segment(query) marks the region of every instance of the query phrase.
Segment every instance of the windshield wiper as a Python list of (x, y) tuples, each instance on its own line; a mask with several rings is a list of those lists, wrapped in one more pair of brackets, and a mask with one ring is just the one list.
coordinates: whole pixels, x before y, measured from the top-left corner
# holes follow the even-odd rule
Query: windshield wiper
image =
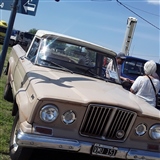
[(95, 73), (91, 70), (93, 68), (89, 68), (85, 70), (84, 74), (90, 73), (91, 74), (95, 77), (98, 78), (102, 79), (104, 78)]
[(92, 71), (93, 68), (94, 70), (94, 67), (91, 67), (87, 68), (84, 66), (77, 66), (79, 67), (75, 67), (79, 70), (79, 73), (85, 75), (96, 78), (102, 80), (107, 81), (108, 83), (108, 79), (105, 78), (100, 76)]
[(74, 72), (70, 70), (52, 61), (51, 61), (44, 59), (39, 59), (45, 62), (49, 63), (59, 68), (56, 69), (60, 69), (64, 71), (68, 71), (68, 72), (72, 73)]
[(91, 70), (93, 68), (89, 68), (85, 71), (85, 75), (88, 71), (88, 73), (92, 74), (95, 78), (106, 81), (107, 82), (116, 83), (115, 79), (111, 78), (104, 77), (100, 76), (99, 75), (95, 73)]

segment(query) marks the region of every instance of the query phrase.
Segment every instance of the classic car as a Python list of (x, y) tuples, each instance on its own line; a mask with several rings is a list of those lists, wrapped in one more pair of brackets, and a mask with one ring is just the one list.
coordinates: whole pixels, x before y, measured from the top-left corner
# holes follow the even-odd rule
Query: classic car
[(8, 25), (7, 22), (3, 21), (5, 20), (0, 20), (0, 43), (3, 43), (6, 33)]
[[(12, 160), (23, 160), (30, 156), (34, 148), (38, 148), (58, 150), (83, 154), (99, 157), (127, 159), (134, 159), (159, 160), (160, 156), (160, 112), (139, 97), (124, 89), (118, 75), (116, 63), (116, 52), (96, 44), (62, 34), (42, 30), (38, 30), (33, 39), (27, 52), (18, 44), (14, 46), (11, 51), (10, 56), (6, 70), (7, 80), (4, 95), (4, 99), (13, 103), (12, 114), (15, 118), (12, 129), (10, 141), (10, 156)], [(103, 60), (105, 58), (113, 61), (115, 71), (109, 71), (109, 77), (103, 77)]]

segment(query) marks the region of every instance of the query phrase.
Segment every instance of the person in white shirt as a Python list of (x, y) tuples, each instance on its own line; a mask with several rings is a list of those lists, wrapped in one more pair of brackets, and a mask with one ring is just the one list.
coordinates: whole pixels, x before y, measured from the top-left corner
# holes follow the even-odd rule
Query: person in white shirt
[[(143, 99), (154, 107), (156, 107), (156, 94), (158, 94), (158, 93), (160, 89), (160, 81), (152, 75), (156, 75), (155, 74), (157, 68), (156, 63), (152, 60), (149, 61), (147, 61), (144, 65), (144, 69), (145, 75), (137, 77), (133, 84), (132, 85), (130, 89), (130, 91)], [(153, 86), (154, 85), (155, 88), (155, 91), (153, 87)], [(153, 84), (152, 86), (152, 84), (151, 82), (152, 80)], [(150, 82), (150, 78), (151, 80), (151, 81)], [(154, 92), (156, 91), (156, 93)]]
[[(126, 78), (122, 76), (121, 75), (121, 67), (123, 62), (126, 58), (125, 54), (121, 52), (117, 54), (116, 59), (117, 64), (118, 74), (121, 80), (122, 81), (124, 81), (132, 83), (134, 82), (128, 78)], [(108, 65), (107, 64), (106, 73), (106, 77), (109, 77), (108, 72), (110, 70), (115, 70), (113, 65), (113, 61), (110, 61)]]

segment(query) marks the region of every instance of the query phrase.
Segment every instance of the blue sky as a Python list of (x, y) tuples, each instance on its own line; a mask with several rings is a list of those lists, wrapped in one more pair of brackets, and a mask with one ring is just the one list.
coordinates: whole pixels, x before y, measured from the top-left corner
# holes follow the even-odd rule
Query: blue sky
[[(117, 53), (121, 51), (122, 46), (126, 29), (127, 21), (128, 17), (134, 17), (137, 19), (137, 23), (134, 34), (130, 49), (130, 55), (142, 58), (148, 59), (152, 59), (156, 62), (159, 62), (160, 56), (160, 0), (118, 0), (122, 3), (136, 13), (136, 14), (133, 13), (124, 7), (115, 0), (60, 0), (60, 2), (56, 2), (53, 0), (39, 0), (36, 16), (25, 15), (23, 14), (17, 13), (14, 25), (14, 28), (24, 31), (27, 31), (34, 28), (47, 30), (65, 34), (71, 36), (92, 42), (103, 46), (113, 50)], [(0, 15), (1, 20), (9, 21), (11, 11), (7, 10), (0, 10)], [(145, 19), (145, 20), (141, 19), (139, 16)], [(146, 19), (149, 23), (145, 21)], [(140, 16), (135, 15), (137, 14)]]

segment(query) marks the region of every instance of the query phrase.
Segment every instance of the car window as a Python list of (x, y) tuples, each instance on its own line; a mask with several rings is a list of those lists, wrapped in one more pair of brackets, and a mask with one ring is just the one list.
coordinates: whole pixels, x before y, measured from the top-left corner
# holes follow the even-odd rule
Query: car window
[(35, 38), (34, 42), (33, 42), (29, 51), (27, 55), (27, 58), (33, 62), (34, 62), (39, 46), (40, 42), (40, 39), (36, 38)]
[(144, 73), (144, 68), (143, 70), (144, 62), (137, 61), (133, 60), (125, 60), (124, 63), (124, 68), (123, 73), (126, 74), (137, 75), (137, 76), (145, 74)]
[[(74, 44), (67, 43), (60, 41), (56, 40), (56, 41), (52, 39), (44, 39), (42, 42), (42, 43), (39, 50), (39, 56), (38, 58), (43, 60), (47, 60), (54, 61), (58, 63), (63, 65), (64, 62), (79, 64), (80, 65), (89, 67), (93, 67), (95, 66), (96, 56), (97, 53), (94, 51), (88, 48), (82, 46), (78, 46)], [(40, 63), (40, 61), (37, 61), (37, 63)], [(43, 64), (42, 61), (41, 63)]]
[[(137, 77), (145, 74), (144, 71), (144, 64), (148, 61), (144, 59), (140, 59), (133, 57), (134, 58), (130, 57), (127, 57), (124, 62), (122, 66), (122, 72), (121, 74), (125, 77), (135, 80)], [(160, 64), (157, 63), (157, 70), (156, 72), (160, 78)]]
[[(49, 38), (44, 38), (40, 41), (38, 38), (34, 40), (34, 43), (33, 43), (27, 56), (27, 58), (33, 62), (37, 65), (40, 65), (44, 67), (55, 68), (65, 68), (75, 73), (82, 74), (89, 76), (105, 78), (105, 71), (107, 64), (111, 61), (113, 61), (114, 68), (116, 64), (115, 57), (105, 53), (100, 52), (87, 46), (83, 46), (79, 44), (67, 42), (57, 39), (53, 37), (52, 38), (48, 37)], [(115, 82), (119, 83), (119, 79), (116, 69), (110, 78), (114, 79)]]

